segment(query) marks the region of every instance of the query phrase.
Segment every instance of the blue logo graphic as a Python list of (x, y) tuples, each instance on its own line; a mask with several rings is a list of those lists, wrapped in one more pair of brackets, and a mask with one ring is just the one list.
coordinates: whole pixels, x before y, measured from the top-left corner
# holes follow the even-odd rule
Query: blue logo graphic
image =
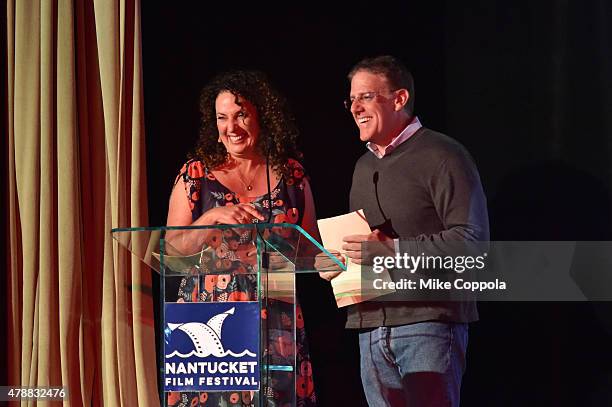
[(214, 391), (259, 390), (259, 304), (255, 302), (220, 302), (218, 303), (166, 303), (165, 308), (166, 322), (165, 333), (165, 374), (164, 383), (165, 391)]

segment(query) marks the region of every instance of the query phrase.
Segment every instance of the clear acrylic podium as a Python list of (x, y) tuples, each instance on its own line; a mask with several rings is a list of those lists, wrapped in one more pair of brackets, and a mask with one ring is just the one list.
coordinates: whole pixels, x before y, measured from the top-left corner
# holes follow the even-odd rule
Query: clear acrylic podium
[(323, 252), (344, 269), (342, 264), (298, 225), (284, 224), (263, 224), (113, 229), (112, 236), (121, 245), (160, 274), (159, 311), (160, 343), (158, 355), (160, 394), (163, 405), (174, 405), (187, 401), (187, 405), (268, 406), (296, 406), (296, 393), (313, 387), (310, 366), (300, 366), (296, 357), (296, 347), (300, 346), (300, 338), (296, 338), (296, 328), (304, 325), (297, 304), (295, 290), (296, 273), (314, 273), (314, 257)]

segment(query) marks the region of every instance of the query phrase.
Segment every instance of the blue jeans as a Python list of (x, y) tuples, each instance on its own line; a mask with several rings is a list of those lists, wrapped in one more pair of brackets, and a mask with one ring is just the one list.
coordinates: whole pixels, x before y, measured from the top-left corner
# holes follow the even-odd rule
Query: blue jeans
[(466, 365), (465, 360), (468, 337), (468, 325), (440, 322), (421, 322), (394, 327), (382, 327), (360, 332), (359, 336), (361, 359), (361, 376), (365, 394), (370, 407), (394, 407), (398, 406), (421, 407), (459, 406), (461, 379)]

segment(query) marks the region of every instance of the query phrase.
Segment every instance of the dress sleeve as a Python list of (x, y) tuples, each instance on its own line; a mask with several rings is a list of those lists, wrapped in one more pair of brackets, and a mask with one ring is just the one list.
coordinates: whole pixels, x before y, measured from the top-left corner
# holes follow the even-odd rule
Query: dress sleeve
[[(305, 207), (305, 188), (307, 176), (303, 167), (298, 161), (291, 159), (287, 162), (288, 172), (286, 183), (290, 202), (293, 204), (293, 208), (288, 208), (289, 222), (300, 225), (302, 224)], [(297, 212), (297, 217), (294, 216)]]
[(184, 186), (186, 194), (192, 214), (193, 220), (197, 219), (200, 215), (198, 212), (200, 197), (201, 197), (202, 181), (206, 174), (206, 170), (202, 162), (197, 160), (191, 160), (184, 164), (175, 182), (182, 182)]

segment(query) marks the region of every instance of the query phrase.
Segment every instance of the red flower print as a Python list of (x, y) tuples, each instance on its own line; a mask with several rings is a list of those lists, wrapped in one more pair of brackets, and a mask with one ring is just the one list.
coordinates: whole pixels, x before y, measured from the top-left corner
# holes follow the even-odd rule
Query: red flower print
[(265, 320), (266, 318), (267, 320), (267, 311), (266, 309), (262, 309), (261, 312), (261, 318)]
[(202, 404), (206, 403), (206, 402), (208, 398), (208, 395), (205, 391), (204, 393), (200, 393), (200, 403)]
[(191, 200), (194, 201), (198, 201), (199, 199), (199, 195), (198, 191), (194, 191), (191, 195)]
[(274, 217), (273, 223), (283, 223), (287, 222), (287, 216), (284, 214), (279, 214)]
[(305, 377), (312, 376), (312, 367), (310, 361), (306, 360), (303, 360), (300, 365), (300, 374)]
[(236, 302), (244, 301), (248, 301), (249, 299), (248, 294), (244, 292), (240, 291), (234, 291), (236, 292), (232, 292), (229, 296), (228, 301), (238, 301)]
[(293, 224), (296, 224), (298, 220), (299, 214), (299, 212), (297, 208), (289, 208), (286, 215), (287, 217), (289, 222)]
[(232, 201), (234, 197), (232, 193), (226, 193), (225, 196), (226, 201)]
[(205, 291), (210, 293), (214, 291), (213, 290), (216, 284), (217, 280), (217, 275), (208, 275), (210, 276), (205, 276)]
[(296, 391), (298, 396), (303, 398), (308, 396), (312, 393), (314, 389), (314, 385), (312, 377), (308, 376), (307, 377), (299, 376), (296, 381)]
[[(279, 214), (274, 217), (273, 222), (274, 223), (286, 223), (287, 221), (287, 216), (284, 214)], [(283, 237), (285, 237), (285, 233), (286, 229), (281, 227), (274, 227), (273, 229), (272, 227), (272, 232)]]
[(303, 178), (304, 174), (304, 172), (302, 168), (295, 168), (293, 172), (293, 177), (299, 179)]
[(191, 163), (190, 164), (187, 171), (188, 176), (193, 179), (198, 178), (200, 178), (204, 176), (205, 172), (202, 164), (201, 161), (195, 161)]
[[(271, 230), (278, 235), (284, 238), (289, 238), (293, 235), (294, 231), (290, 228), (288, 227), (275, 227)], [(274, 217), (273, 223), (289, 223), (289, 220), (286, 214), (279, 214)]]
[(167, 400), (168, 404), (168, 405), (172, 406), (178, 403), (180, 399), (180, 392), (168, 392)]
[(302, 329), (304, 327), (304, 323), (303, 316), (301, 312), (301, 310), (297, 309), (296, 312), (296, 326), (298, 329)]
[(233, 393), (230, 395), (230, 399), (229, 401), (234, 404), (239, 402), (240, 398), (239, 394), (237, 393)]
[(289, 178), (286, 182), (286, 185), (291, 186), (294, 184), (294, 180), (293, 178)]
[(199, 397), (197, 396), (193, 398), (192, 397), (191, 404), (190, 402), (191, 407), (198, 407), (199, 403)]
[(252, 400), (251, 393), (250, 391), (242, 391), (242, 400), (243, 404), (247, 405), (251, 404)]
[(218, 289), (224, 290), (226, 289), (228, 285), (231, 280), (231, 275), (219, 275), (217, 281), (216, 285)]
[(284, 201), (280, 199), (276, 199), (278, 200), (274, 201), (274, 206), (275, 206), (279, 207), (283, 205)]
[[(216, 253), (219, 258), (223, 258), (227, 257), (228, 253), (228, 251), (225, 245), (220, 245), (220, 246), (216, 248)], [(221, 263), (220, 266), (222, 266)]]

